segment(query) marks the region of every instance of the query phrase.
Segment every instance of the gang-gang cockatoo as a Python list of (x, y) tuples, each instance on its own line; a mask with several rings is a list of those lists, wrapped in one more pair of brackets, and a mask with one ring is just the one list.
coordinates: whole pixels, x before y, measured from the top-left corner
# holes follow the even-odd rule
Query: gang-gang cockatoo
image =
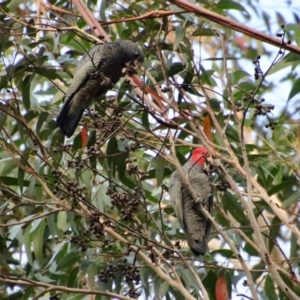
[(127, 67), (131, 67), (135, 68), (141, 65), (144, 60), (144, 55), (140, 48), (135, 44), (128, 40), (119, 40), (119, 41), (104, 43), (95, 46), (86, 53), (80, 61), (77, 66), (73, 81), (67, 91), (64, 104), (58, 116), (56, 121), (62, 132), (68, 137), (72, 136), (83, 114), (84, 110), (90, 106), (96, 99), (103, 95), (117, 83), (121, 77), (125, 75), (123, 69)]
[(184, 173), (197, 195), (197, 201), (194, 200), (178, 171), (173, 172), (170, 178), (169, 191), (171, 202), (179, 222), (187, 237), (188, 245), (195, 255), (204, 254), (207, 252), (208, 247), (207, 242), (211, 227), (211, 223), (203, 214), (200, 209), (200, 202), (207, 211), (211, 213), (213, 206), (213, 201), (212, 188), (206, 166), (207, 159), (210, 155), (204, 147), (194, 149), (191, 156), (182, 168)]

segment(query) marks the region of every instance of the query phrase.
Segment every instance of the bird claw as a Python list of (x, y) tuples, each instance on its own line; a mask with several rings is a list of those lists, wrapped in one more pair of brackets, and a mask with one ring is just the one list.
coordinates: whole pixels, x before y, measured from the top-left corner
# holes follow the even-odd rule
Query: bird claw
[[(100, 71), (95, 71), (97, 72), (94, 72), (89, 75), (89, 79), (94, 79), (99, 80), (99, 82), (102, 85), (110, 86), (113, 87), (114, 86), (110, 79), (110, 78), (107, 77), (103, 75)], [(100, 81), (101, 80), (101, 83)]]
[(220, 182), (222, 183), (214, 184), (211, 185), (218, 191), (225, 191), (231, 187), (228, 182), (224, 181)]
[(204, 205), (204, 203), (203, 198), (202, 200), (199, 196), (195, 202), (194, 200), (194, 205), (199, 204)]
[(102, 77), (104, 76), (100, 73), (102, 72), (96, 71), (90, 74), (89, 75), (89, 79), (97, 79)]
[(218, 167), (211, 163), (212, 162), (207, 162), (205, 168), (208, 173), (211, 174), (215, 172), (218, 172)]

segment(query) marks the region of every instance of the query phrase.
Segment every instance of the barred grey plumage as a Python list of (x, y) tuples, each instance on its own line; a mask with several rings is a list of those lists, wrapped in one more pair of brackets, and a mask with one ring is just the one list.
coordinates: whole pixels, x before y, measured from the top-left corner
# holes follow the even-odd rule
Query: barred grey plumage
[(111, 42), (97, 45), (87, 52), (78, 64), (73, 81), (65, 96), (65, 101), (56, 121), (61, 130), (67, 137), (71, 137), (75, 130), (83, 114), (84, 110), (98, 98), (103, 95), (116, 84), (123, 75), (123, 69), (130, 64), (134, 67), (143, 63), (144, 59), (143, 53), (139, 47), (131, 41), (126, 40), (120, 41)]
[[(187, 241), (189, 246), (195, 255), (204, 254), (207, 252), (207, 240), (210, 232), (211, 224), (209, 220), (205, 217), (201, 211), (199, 202), (195, 202), (193, 198), (178, 171), (174, 171), (170, 177), (169, 191), (171, 202), (179, 222), (187, 237)], [(188, 173), (188, 180), (195, 191), (204, 208), (211, 213), (212, 212), (213, 204), (212, 188), (210, 183), (209, 178), (204, 169), (205, 161), (208, 156), (207, 150), (202, 147), (194, 150), (190, 160), (186, 162), (182, 169), (186, 176)]]

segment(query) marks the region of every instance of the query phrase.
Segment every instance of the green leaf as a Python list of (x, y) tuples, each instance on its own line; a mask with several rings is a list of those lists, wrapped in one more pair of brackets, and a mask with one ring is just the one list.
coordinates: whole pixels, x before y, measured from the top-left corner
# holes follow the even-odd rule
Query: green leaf
[(154, 283), (154, 288), (155, 294), (157, 299), (163, 299), (167, 291), (168, 291), (169, 285), (166, 281), (162, 281), (162, 279), (158, 276), (156, 276)]
[(203, 83), (205, 83), (212, 87), (215, 87), (217, 85), (215, 80), (212, 78), (214, 77), (212, 77), (215, 71), (213, 70), (208, 70), (204, 69), (204, 68), (201, 64), (200, 66), (201, 72), (201, 76)]
[(46, 225), (45, 220), (46, 219), (38, 219), (33, 222), (33, 224), (32, 228), (35, 228), (33, 227), (37, 226), (37, 228), (32, 234), (33, 252), (34, 250), (35, 257), (41, 268), (44, 266), (44, 258), (43, 254), (44, 240), (44, 233)]
[[(18, 170), (18, 185), (20, 188), (20, 192), (22, 196), (23, 191), (23, 187), (24, 177), (25, 173), (22, 167), (19, 167)], [(29, 155), (29, 151), (24, 151), (24, 153), (23, 153), (22, 157), (26, 163), (27, 159), (28, 161)]]
[(81, 253), (77, 251), (73, 251), (68, 253), (60, 259), (57, 265), (56, 270), (59, 271), (69, 267), (73, 265), (74, 264), (78, 263), (81, 257)]
[(103, 184), (99, 186), (98, 185), (96, 192), (96, 197), (93, 197), (93, 201), (92, 202), (101, 212), (105, 212), (106, 210), (106, 206), (110, 204), (110, 198), (107, 194), (107, 185)]
[(259, 176), (259, 182), (263, 187), (267, 189), (268, 187), (266, 175), (267, 175), (268, 171), (264, 166), (261, 165), (257, 167), (257, 169)]
[(197, 28), (192, 34), (192, 36), (214, 36), (216, 35), (214, 30), (210, 28)]
[(257, 264), (253, 266), (252, 270), (256, 270), (256, 271), (251, 273), (254, 281), (255, 281), (259, 278), (261, 277), (264, 272), (265, 271), (260, 272), (257, 270), (262, 270), (266, 269), (266, 267), (263, 261), (262, 261)]
[(35, 276), (38, 280), (40, 282), (48, 283), (52, 283), (56, 281), (52, 279), (50, 279), (50, 278), (39, 273), (36, 273)]
[(211, 271), (208, 271), (206, 276), (202, 279), (202, 282), (209, 295), (209, 299), (212, 300), (216, 300), (215, 295), (215, 286), (217, 281), (217, 277), (216, 273), (210, 270)]
[[(252, 256), (256, 256), (258, 255), (257, 251), (250, 243), (246, 242), (244, 248), (243, 246), (244, 251), (248, 253), (248, 254)], [(247, 231), (246, 234), (250, 240), (253, 240), (252, 237), (253, 230), (251, 229)]]
[[(10, 186), (19, 186), (20, 184), (20, 183), (19, 179), (15, 178), (16, 177), (0, 176), (0, 182), (5, 185)], [(24, 178), (23, 176), (22, 183), (21, 187), (28, 187), (30, 185), (30, 181), (24, 180)], [(19, 170), (18, 173), (19, 175)], [(24, 174), (23, 175), (24, 177)]]
[(68, 229), (69, 224), (67, 222), (67, 213), (64, 211), (59, 211), (58, 214), (57, 221), (57, 225), (60, 230), (64, 232), (65, 231)]
[(52, 256), (45, 268), (48, 268), (56, 262), (56, 257), (59, 262), (59, 259), (65, 255), (68, 249), (68, 242), (65, 240), (62, 241), (54, 245), (53, 248)]
[(26, 256), (30, 265), (33, 266), (33, 261), (31, 248), (32, 236), (30, 232), (31, 228), (31, 226), (27, 226), (27, 227), (24, 232), (24, 244), (25, 248)]
[(185, 67), (181, 62), (174, 62), (176, 63), (172, 63), (172, 64), (168, 71), (168, 76), (171, 77), (183, 71)]
[(295, 82), (293, 85), (293, 86), (290, 92), (287, 100), (289, 100), (299, 93), (300, 91), (300, 76)]
[(225, 192), (223, 195), (222, 200), (224, 208), (226, 212), (230, 212), (237, 221), (243, 225), (249, 225), (249, 221), (247, 217), (245, 216), (243, 208), (239, 202), (238, 202), (236, 197), (229, 192)]
[(173, 51), (175, 51), (182, 41), (185, 35), (185, 28), (180, 27), (176, 27), (175, 32), (175, 40), (173, 46)]
[(157, 186), (160, 186), (164, 178), (164, 170), (166, 162), (165, 161), (161, 156), (158, 156), (155, 161), (156, 165), (156, 174)]
[[(57, 130), (53, 135), (51, 139), (51, 149), (61, 146), (61, 144), (64, 144), (64, 138), (65, 138), (63, 134), (62, 134), (60, 130)], [(58, 163), (61, 161), (63, 153), (62, 151), (52, 151), (51, 155), (52, 155), (53, 158), (55, 163), (54, 166), (57, 167)]]
[(198, 296), (198, 284), (194, 275), (187, 269), (181, 265), (177, 265), (176, 268), (178, 271), (178, 273), (184, 282), (187, 289), (193, 288), (197, 294)]
[(250, 74), (243, 70), (237, 70), (232, 73), (232, 84), (237, 84), (242, 78), (246, 77), (250, 77)]
[(31, 75), (26, 75), (22, 83), (22, 97), (25, 109), (28, 110), (29, 110), (30, 106), (30, 85), (33, 78), (33, 76)]
[(63, 237), (63, 236), (62, 232), (58, 229), (57, 224), (57, 213), (55, 214), (50, 214), (47, 218), (47, 222), (48, 228), (50, 232), (51, 235), (55, 236), (57, 235), (61, 240)]
[(238, 87), (239, 87), (240, 91), (245, 92), (243, 93), (247, 93), (249, 94), (251, 92), (255, 91), (256, 87), (252, 83), (248, 82), (244, 82), (246, 81), (242, 82), (241, 82)]
[(232, 299), (231, 295), (232, 293), (232, 282), (233, 272), (231, 271), (227, 271), (227, 269), (224, 273), (225, 279), (226, 279), (227, 289), (229, 297), (229, 299)]
[(238, 10), (243, 12), (247, 12), (245, 8), (245, 7), (238, 3), (230, 0), (220, 0), (216, 6), (217, 9), (229, 9)]
[(111, 171), (114, 177), (116, 161), (115, 160), (115, 154), (119, 152), (118, 149), (118, 143), (116, 138), (114, 137), (112, 137), (109, 141), (107, 145), (107, 149), (106, 151), (108, 166), (109, 166)]
[(47, 119), (49, 115), (48, 113), (45, 112), (41, 113), (41, 114), (38, 119), (36, 127), (36, 132), (38, 135), (40, 131), (42, 127), (42, 126)]
[(292, 205), (293, 204), (298, 202), (300, 197), (300, 190), (298, 190), (294, 193), (282, 203), (282, 207), (286, 208)]
[(67, 286), (70, 287), (76, 287), (78, 283), (78, 278), (79, 268), (77, 265), (72, 271), (67, 274), (69, 274), (68, 277), (68, 281)]
[(212, 255), (219, 254), (226, 258), (236, 258), (236, 257), (232, 251), (233, 250), (227, 249), (219, 249), (214, 251), (213, 251), (209, 254)]
[(146, 111), (145, 110), (142, 114), (142, 123), (145, 128), (149, 129), (150, 125), (149, 120), (149, 113)]
[(123, 180), (124, 178), (125, 173), (126, 169), (126, 160), (128, 157), (128, 152), (122, 152), (119, 150), (117, 138), (113, 137), (109, 140), (107, 147), (106, 154), (107, 152), (107, 161), (110, 168), (111, 173), (113, 177), (115, 174), (116, 169), (118, 170), (118, 174), (120, 179)]
[(88, 280), (89, 286), (91, 289), (94, 289), (95, 283), (95, 279), (94, 279), (98, 272), (98, 268), (99, 268), (95, 263), (91, 263), (88, 267), (87, 272), (88, 276)]
[(275, 216), (272, 221), (270, 227), (270, 231), (269, 235), (270, 239), (269, 238), (268, 245), (269, 252), (270, 254), (274, 246), (277, 247), (274, 243), (275, 242), (276, 242), (279, 235), (281, 224), (281, 220), (276, 216)]
[(300, 25), (298, 24), (285, 24), (285, 30), (287, 31), (291, 31), (298, 32), (299, 35), (300, 33)]
[(288, 180), (290, 181), (285, 181), (280, 183), (275, 186), (274, 186), (268, 190), (268, 195), (271, 196), (274, 194), (275, 194), (281, 191), (286, 189), (291, 188), (297, 184), (297, 182), (293, 181)]
[(141, 268), (140, 274), (141, 276), (141, 280), (145, 294), (146, 299), (148, 299), (150, 292), (150, 284), (148, 279), (152, 277), (149, 275), (153, 275), (153, 270), (152, 270), (149, 268)]
[(267, 297), (269, 300), (273, 300), (278, 298), (276, 292), (274, 284), (272, 279), (269, 274), (268, 276), (267, 274), (265, 281), (265, 293)]

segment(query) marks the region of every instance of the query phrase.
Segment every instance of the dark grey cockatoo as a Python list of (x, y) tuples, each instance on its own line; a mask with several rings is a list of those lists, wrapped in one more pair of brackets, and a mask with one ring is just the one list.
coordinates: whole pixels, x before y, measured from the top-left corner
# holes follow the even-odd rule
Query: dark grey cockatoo
[(204, 208), (211, 213), (212, 212), (213, 204), (212, 188), (210, 182), (209, 177), (205, 169), (206, 158), (210, 156), (205, 148), (201, 147), (202, 148), (196, 148), (192, 153), (192, 155), (182, 168), (190, 183), (197, 195), (199, 203), (195, 202), (193, 198), (178, 171), (173, 172), (170, 178), (169, 191), (171, 202), (179, 222), (187, 237), (187, 241), (189, 246), (195, 255), (204, 254), (206, 253), (208, 248), (207, 241), (210, 231), (211, 225), (210, 221), (203, 215), (200, 209), (200, 201)]
[(78, 64), (73, 81), (65, 96), (65, 101), (56, 121), (62, 132), (68, 137), (72, 136), (82, 116), (85, 109), (90, 105), (99, 97), (104, 94), (115, 85), (124, 74), (124, 68), (128, 67), (133, 68), (140, 66), (144, 60), (144, 55), (140, 48), (132, 42), (127, 40), (111, 42), (97, 45), (87, 52)]

